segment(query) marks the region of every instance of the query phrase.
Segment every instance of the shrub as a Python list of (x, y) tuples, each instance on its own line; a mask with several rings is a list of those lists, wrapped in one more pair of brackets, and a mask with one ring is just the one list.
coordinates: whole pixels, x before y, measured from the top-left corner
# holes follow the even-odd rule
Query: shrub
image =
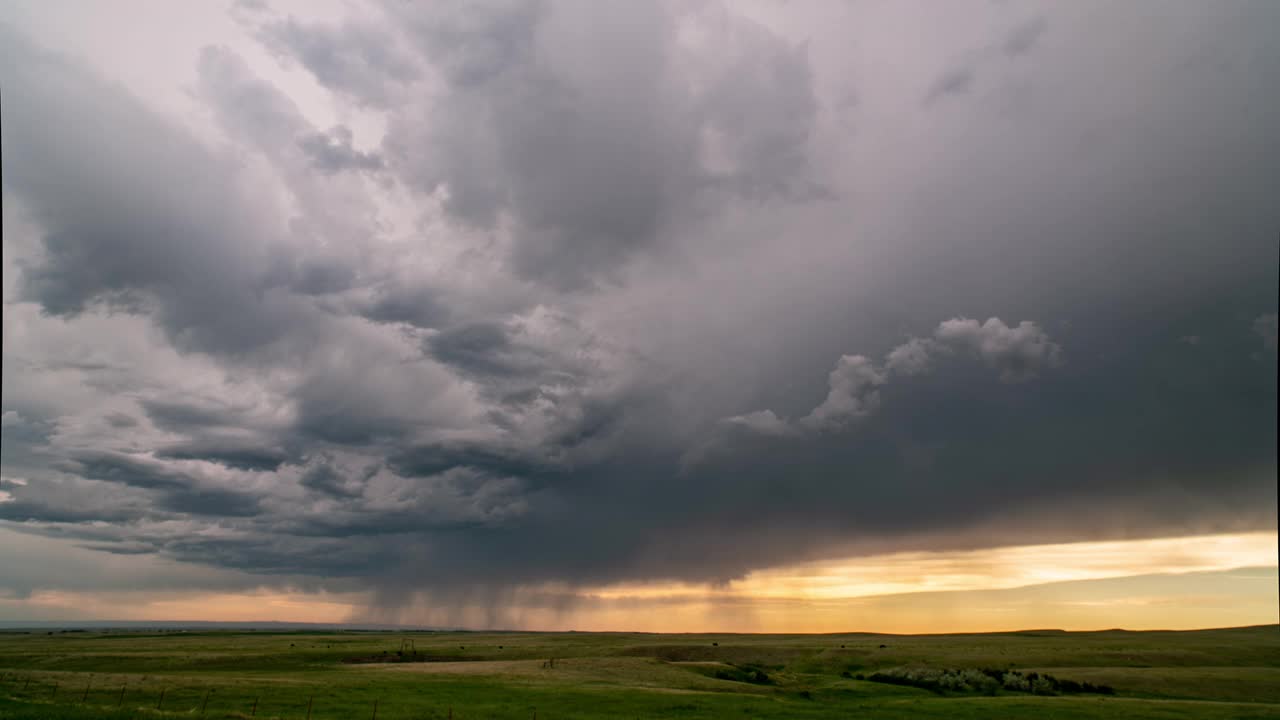
[(717, 679), (761, 685), (773, 684), (773, 679), (760, 667), (752, 665), (735, 666), (717, 669), (714, 675)]
[(1015, 691), (1027, 692), (1030, 691), (1030, 681), (1020, 673), (1015, 671), (1011, 671), (1004, 674), (1001, 679), (1001, 683), (1004, 688)]
[(1025, 674), (1014, 670), (984, 669), (948, 669), (899, 667), (876, 672), (867, 678), (872, 681), (915, 687), (939, 693), (979, 693), (994, 695), (1001, 689), (1014, 692), (1024, 692), (1040, 695), (1053, 695), (1060, 692), (1114, 694), (1112, 687), (1058, 679), (1051, 675), (1033, 672)]
[(1057, 683), (1049, 676), (1038, 677), (1031, 681), (1031, 693), (1038, 695), (1052, 695), (1056, 694), (1056, 689)]

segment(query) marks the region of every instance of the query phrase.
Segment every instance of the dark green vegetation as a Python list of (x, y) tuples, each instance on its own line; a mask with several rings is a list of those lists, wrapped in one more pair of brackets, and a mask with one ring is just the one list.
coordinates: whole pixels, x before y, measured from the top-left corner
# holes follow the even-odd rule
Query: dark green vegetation
[[(966, 669), (915, 667), (898, 667), (875, 672), (865, 679), (877, 682), (921, 688), (943, 694), (980, 693), (986, 695), (996, 695), (1002, 690), (1040, 695), (1077, 694), (1082, 693), (1114, 695), (1114, 688), (1108, 685), (1059, 679), (1047, 673), (1030, 672), (1025, 674), (1017, 670), (996, 668)], [(859, 673), (856, 679), (864, 679)], [(841, 677), (848, 677), (847, 671)]]
[(434, 718), (662, 718), (983, 717), (1280, 718), (1280, 626), (1206, 631), (1065, 633), (1056, 631), (935, 636), (837, 635), (672, 635), (572, 633), (172, 632), (0, 633), (0, 718), (274, 718), (303, 719), (373, 718), (404, 720)]

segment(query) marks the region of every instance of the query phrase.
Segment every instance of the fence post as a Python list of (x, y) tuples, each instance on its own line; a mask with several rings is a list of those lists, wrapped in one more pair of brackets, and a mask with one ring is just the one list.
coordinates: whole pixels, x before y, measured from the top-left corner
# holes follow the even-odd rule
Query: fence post
[(309, 698), (307, 709), (306, 719), (309, 720), (311, 719), (312, 704), (314, 697), (313, 693)]
[(256, 717), (256, 711), (259, 701), (259, 697), (255, 697), (252, 708), (251, 713), (251, 717)]
[(372, 720), (376, 720), (377, 716), (378, 703), (378, 699), (375, 699), (373, 706)]
[(91, 684), (91, 679), (86, 685), (82, 698), (81, 704), (83, 704), (87, 701), (87, 697)]
[(118, 707), (122, 705), (125, 693), (126, 685), (122, 684), (121, 690), (118, 702)]
[(165, 688), (162, 688), (157, 705), (157, 710), (161, 709), (165, 693)]

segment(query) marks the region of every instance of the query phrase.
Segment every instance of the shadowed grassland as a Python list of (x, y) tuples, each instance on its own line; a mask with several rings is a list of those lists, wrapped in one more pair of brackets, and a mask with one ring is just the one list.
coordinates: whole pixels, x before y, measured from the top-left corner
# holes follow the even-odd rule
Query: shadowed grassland
[[(620, 633), (270, 632), (48, 633), (44, 631), (0, 634), (0, 718), (307, 718), (362, 718), (385, 719), (454, 718), (651, 718), (988, 717), (1279, 718), (1280, 708), (1280, 626), (1205, 631), (1064, 633), (1055, 631), (932, 636), (844, 635), (661, 635)], [(869, 681), (877, 673), (928, 675), (942, 669), (1050, 674), (1057, 679), (1108, 686), (1115, 695), (1070, 693), (1040, 694), (988, 687), (983, 692), (927, 689)]]

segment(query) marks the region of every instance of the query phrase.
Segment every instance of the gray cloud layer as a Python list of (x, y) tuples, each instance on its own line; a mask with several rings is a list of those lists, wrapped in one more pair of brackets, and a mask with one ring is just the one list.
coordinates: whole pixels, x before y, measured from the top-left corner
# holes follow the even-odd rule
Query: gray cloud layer
[(912, 4), (793, 8), (572, 2), (383, 3), (349, 21), (323, 23), (260, 10), (236, 16), (274, 59), (310, 74), (335, 105), (376, 117), (383, 135), (371, 143), (345, 120), (317, 125), (288, 92), (227, 46), (200, 50), (193, 89), (214, 133), (199, 131), (10, 26), (0, 30), (0, 84), (4, 84), (5, 303), (2, 521), (25, 532), (77, 538), (92, 546), (328, 584), (359, 577), (395, 599), (402, 590), (498, 598), (511, 585), (663, 578), (721, 580), (762, 566), (845, 552), (1168, 534), (1275, 526), (1276, 322), (1280, 106), (1270, 89), (1280, 55), (1267, 30), (1280, 20), (1272, 4), (1011, 7), (965, 3), (920, 54), (884, 44), (885, 27), (930, 32)]

